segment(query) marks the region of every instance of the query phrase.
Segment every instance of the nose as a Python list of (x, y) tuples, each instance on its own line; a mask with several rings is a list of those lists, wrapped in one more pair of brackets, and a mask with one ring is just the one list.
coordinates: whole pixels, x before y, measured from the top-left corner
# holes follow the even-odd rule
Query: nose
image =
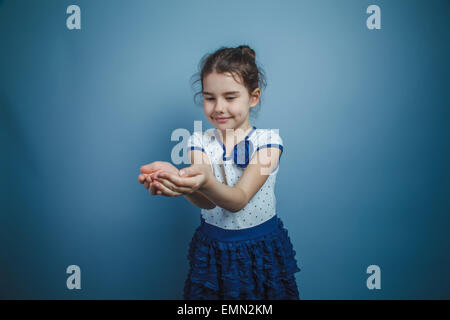
[(217, 101), (215, 105), (215, 113), (219, 114), (224, 112), (225, 110), (225, 104), (221, 99), (217, 99)]

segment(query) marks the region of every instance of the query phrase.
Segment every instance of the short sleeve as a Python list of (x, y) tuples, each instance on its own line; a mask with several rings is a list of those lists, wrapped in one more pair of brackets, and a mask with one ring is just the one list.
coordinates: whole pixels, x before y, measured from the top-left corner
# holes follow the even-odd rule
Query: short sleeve
[(203, 136), (202, 132), (196, 131), (189, 137), (187, 144), (187, 149), (190, 150), (200, 150), (204, 152), (205, 152), (203, 141)]
[[(272, 147), (279, 148), (281, 151), (279, 161), (280, 161), (284, 148), (284, 145), (281, 137), (278, 132), (278, 130), (265, 130), (255, 137), (255, 145), (254, 152), (251, 157), (258, 151), (264, 148), (274, 148)], [(280, 163), (278, 162), (278, 165), (275, 167), (270, 175), (274, 175), (278, 173)]]
[(278, 130), (273, 129), (271, 130), (267, 130), (262, 133), (257, 137), (256, 142), (256, 148), (255, 152), (258, 151), (263, 148), (271, 148), (275, 147), (280, 149), (281, 150), (280, 159), (284, 149), (284, 145), (281, 137), (278, 132)]
[[(195, 131), (189, 138), (187, 144), (187, 150), (199, 150), (203, 152), (203, 154), (206, 155), (207, 160), (205, 160), (211, 167), (211, 169), (214, 173), (214, 168), (211, 160), (209, 156), (207, 150), (211, 148), (209, 147), (208, 146), (208, 142), (206, 139), (207, 131), (204, 133), (199, 131)], [(206, 158), (203, 155), (202, 159)], [(197, 162), (196, 160), (193, 161)]]

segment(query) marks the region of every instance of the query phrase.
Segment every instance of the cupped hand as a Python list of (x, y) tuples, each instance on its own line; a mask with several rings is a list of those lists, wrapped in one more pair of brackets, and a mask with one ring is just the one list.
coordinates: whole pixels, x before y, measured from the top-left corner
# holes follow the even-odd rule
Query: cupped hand
[(160, 161), (156, 161), (140, 167), (140, 170), (142, 173), (138, 175), (138, 183), (144, 184), (144, 188), (149, 189), (150, 194), (153, 195), (162, 194), (162, 191), (155, 188), (155, 183), (158, 184), (162, 182), (161, 179), (154, 179), (153, 176), (155, 173), (163, 171), (172, 173), (177, 175), (179, 170), (169, 162)]
[(177, 173), (162, 171), (158, 172), (153, 175), (154, 180), (155, 179), (159, 178), (161, 183), (155, 183), (155, 187), (165, 195), (170, 196), (174, 196), (190, 194), (205, 187), (212, 178), (212, 172), (210, 166), (195, 164), (191, 166), (184, 168)]

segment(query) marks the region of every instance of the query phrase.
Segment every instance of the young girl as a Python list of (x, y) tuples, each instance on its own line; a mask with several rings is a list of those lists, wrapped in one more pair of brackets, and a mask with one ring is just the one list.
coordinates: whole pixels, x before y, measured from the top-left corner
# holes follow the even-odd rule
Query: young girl
[(187, 143), (192, 166), (179, 170), (167, 162), (157, 161), (142, 167), (138, 179), (153, 195), (176, 196), (182, 195), (193, 204), (201, 209), (201, 225), (196, 229), (189, 247), (190, 270), (184, 286), (184, 299), (300, 299), (294, 274), (299, 271), (294, 250), (287, 231), (277, 214), (274, 190), (279, 159), (283, 151), (283, 142), (276, 130), (258, 129), (249, 122), (250, 111), (260, 102), (261, 86), (265, 85), (264, 76), (255, 63), (255, 53), (248, 45), (235, 48), (221, 48), (201, 61), (201, 78), (204, 113), (215, 129), (194, 133)]

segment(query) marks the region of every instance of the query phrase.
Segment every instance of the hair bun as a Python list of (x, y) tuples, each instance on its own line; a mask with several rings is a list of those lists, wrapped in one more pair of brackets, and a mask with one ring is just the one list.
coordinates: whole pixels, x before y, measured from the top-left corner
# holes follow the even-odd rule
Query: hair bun
[(237, 47), (239, 49), (243, 55), (246, 54), (250, 55), (252, 58), (254, 60), (256, 56), (255, 51), (248, 46), (246, 45), (242, 45)]

